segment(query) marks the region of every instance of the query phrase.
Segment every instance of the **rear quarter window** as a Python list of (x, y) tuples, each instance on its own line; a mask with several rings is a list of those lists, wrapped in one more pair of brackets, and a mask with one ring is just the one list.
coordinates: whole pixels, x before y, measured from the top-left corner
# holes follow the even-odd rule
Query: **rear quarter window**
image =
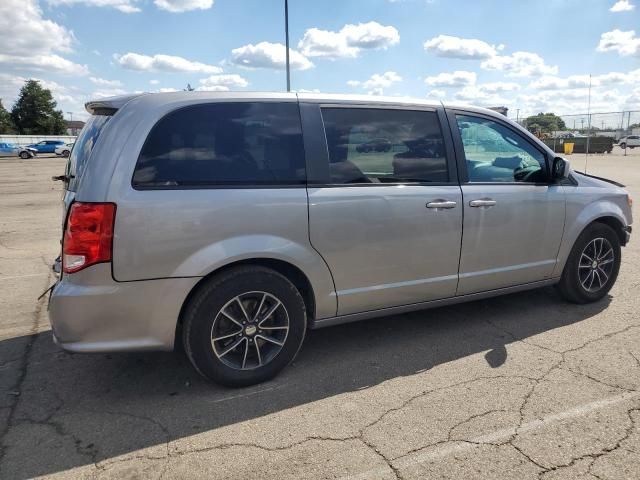
[(243, 186), (300, 185), (306, 182), (305, 160), (298, 107), (296, 103), (239, 102), (235, 103), (201, 104), (182, 108), (166, 115), (152, 129), (143, 147), (136, 165), (132, 181), (133, 187), (139, 189), (179, 188), (203, 188), (221, 186)]
[(111, 117), (106, 115), (93, 115), (89, 119), (77, 138), (68, 160), (65, 174), (69, 177), (69, 182), (67, 185), (67, 190), (76, 191), (81, 176), (90, 158), (92, 152), (104, 128), (107, 124)]

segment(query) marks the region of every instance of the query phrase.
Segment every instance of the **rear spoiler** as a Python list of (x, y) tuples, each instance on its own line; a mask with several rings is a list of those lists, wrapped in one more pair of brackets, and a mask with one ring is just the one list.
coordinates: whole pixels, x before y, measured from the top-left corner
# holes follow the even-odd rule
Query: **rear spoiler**
[(117, 110), (133, 99), (143, 95), (142, 93), (138, 94), (132, 94), (109, 97), (92, 101), (85, 103), (85, 110), (92, 115), (105, 115), (109, 116), (115, 114)]

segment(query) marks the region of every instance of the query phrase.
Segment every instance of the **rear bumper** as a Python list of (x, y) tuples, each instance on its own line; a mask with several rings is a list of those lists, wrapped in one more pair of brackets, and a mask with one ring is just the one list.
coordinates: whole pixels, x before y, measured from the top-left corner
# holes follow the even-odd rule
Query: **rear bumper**
[(49, 301), (49, 317), (56, 343), (68, 351), (81, 353), (153, 350), (173, 350), (177, 322), (181, 308), (188, 294), (200, 278), (179, 278), (126, 282), (116, 282), (111, 278), (110, 264), (98, 264), (71, 275), (64, 275), (54, 288)]

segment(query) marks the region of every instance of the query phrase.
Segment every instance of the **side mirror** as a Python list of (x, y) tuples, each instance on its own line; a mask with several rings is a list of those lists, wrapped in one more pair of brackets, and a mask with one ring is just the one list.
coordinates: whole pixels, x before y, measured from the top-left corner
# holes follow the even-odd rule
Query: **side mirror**
[(570, 170), (570, 162), (562, 157), (554, 157), (552, 165), (552, 175), (551, 175), (554, 180), (560, 180), (568, 178)]

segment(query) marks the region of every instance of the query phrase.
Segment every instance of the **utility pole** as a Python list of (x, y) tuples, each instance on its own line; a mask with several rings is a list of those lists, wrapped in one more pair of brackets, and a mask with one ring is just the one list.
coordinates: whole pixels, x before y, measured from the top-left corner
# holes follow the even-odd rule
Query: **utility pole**
[(71, 121), (73, 121), (72, 114), (73, 116), (73, 112), (65, 112), (69, 114), (70, 120)]
[(290, 92), (290, 64), (289, 41), (289, 33), (288, 10), (288, 0), (285, 0), (285, 29), (286, 51), (286, 76), (287, 92)]
[(516, 123), (519, 123), (519, 113), (520, 109), (517, 109), (517, 114)]

